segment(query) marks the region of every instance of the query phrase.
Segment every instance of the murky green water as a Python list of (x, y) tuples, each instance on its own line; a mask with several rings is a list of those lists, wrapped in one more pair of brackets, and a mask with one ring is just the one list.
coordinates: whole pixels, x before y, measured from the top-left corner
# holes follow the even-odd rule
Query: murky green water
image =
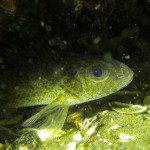
[[(149, 133), (150, 117), (149, 113), (150, 105), (150, 56), (149, 33), (150, 21), (149, 17), (150, 11), (148, 1), (121, 1), (119, 2), (115, 0), (102, 2), (98, 1), (77, 0), (69, 1), (40, 0), (30, 1), (23, 0), (19, 1), (10, 0), (4, 1), (0, 1), (0, 97), (0, 149), (37, 149), (41, 150), (46, 149), (86, 150), (117, 149), (127, 149), (146, 150), (150, 149), (150, 138)], [(89, 86), (89, 79), (84, 86), (79, 86), (83, 80), (78, 80), (81, 82), (73, 82), (72, 78), (74, 77), (77, 64), (89, 64), (96, 58), (113, 58), (124, 63), (132, 69), (134, 73), (133, 81), (126, 87), (117, 93), (113, 92), (113, 94), (98, 100), (78, 105), (71, 106), (63, 127), (59, 132), (53, 127), (50, 131), (45, 128), (40, 131), (32, 126), (27, 128), (20, 126), (24, 121), (42, 110), (46, 103), (47, 106), (50, 97), (54, 99), (58, 96), (58, 92), (54, 86), (62, 76), (65, 69), (67, 75), (63, 80), (70, 80), (70, 84), (65, 87), (73, 98), (68, 98), (68, 101), (75, 98), (78, 100), (81, 95), (81, 91), (85, 91), (85, 85)], [(54, 118), (48, 115), (49, 109), (44, 109), (45, 113), (37, 115), (34, 119), (29, 120), (28, 124), (34, 124), (39, 119), (41, 124), (46, 119), (44, 126), (48, 126)], [(110, 83), (107, 87), (108, 91), (116, 84), (114, 79)], [(87, 66), (85, 65), (80, 72), (83, 77), (87, 78), (83, 71)], [(27, 99), (21, 95), (28, 95), (28, 99), (33, 100), (27, 103)], [(101, 75), (102, 72), (97, 72), (97, 67), (94, 75)], [(66, 66), (71, 66), (72, 61), (74, 65), (66, 70)], [(90, 95), (92, 90), (88, 89), (87, 95)], [(41, 98), (46, 97), (41, 106)], [(47, 87), (54, 87), (48, 92)], [(119, 69), (111, 69), (117, 73)], [(94, 85), (100, 80), (95, 79)], [(64, 94), (60, 99), (59, 104), (63, 98)], [(36, 92), (30, 92), (32, 88)], [(60, 115), (56, 115), (57, 120)], [(53, 130), (53, 136), (50, 136)], [(58, 84), (62, 85), (62, 81)], [(52, 118), (49, 122), (48, 118)]]

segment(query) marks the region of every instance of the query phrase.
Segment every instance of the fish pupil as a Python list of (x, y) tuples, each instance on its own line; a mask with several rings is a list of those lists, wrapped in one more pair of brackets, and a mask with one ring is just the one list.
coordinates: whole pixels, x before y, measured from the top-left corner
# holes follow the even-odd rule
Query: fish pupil
[(103, 72), (101, 68), (99, 66), (98, 68), (94, 68), (93, 71), (93, 75), (96, 77), (101, 77), (103, 74)]

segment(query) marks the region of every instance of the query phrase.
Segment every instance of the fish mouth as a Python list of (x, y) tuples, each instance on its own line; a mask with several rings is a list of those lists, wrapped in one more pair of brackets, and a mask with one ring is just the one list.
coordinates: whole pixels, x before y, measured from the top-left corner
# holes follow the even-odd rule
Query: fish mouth
[(133, 78), (134, 78), (134, 73), (128, 66), (128, 83), (132, 82)]
[(129, 85), (133, 80), (134, 76), (134, 72), (128, 67), (128, 70), (125, 74), (125, 78), (123, 83), (124, 85), (121, 89)]
[(120, 64), (122, 68), (122, 72), (121, 70), (123, 77), (124, 75), (125, 81), (127, 82), (127, 86), (130, 82), (132, 82), (134, 75), (134, 71), (133, 73), (132, 69), (129, 68), (126, 64), (122, 63), (120, 63)]
[(134, 73), (130, 68), (129, 72), (130, 76), (129, 74), (129, 83), (132, 82), (134, 75)]

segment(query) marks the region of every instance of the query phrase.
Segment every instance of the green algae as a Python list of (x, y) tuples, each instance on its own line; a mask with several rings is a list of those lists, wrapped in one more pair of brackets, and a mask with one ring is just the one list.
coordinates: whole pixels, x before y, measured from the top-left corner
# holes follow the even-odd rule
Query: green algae
[[(105, 149), (111, 149), (111, 150), (115, 149), (119, 150), (120, 148), (127, 149), (144, 149), (148, 150), (150, 147), (149, 138), (150, 140), (149, 129), (149, 119), (145, 119), (145, 114), (137, 114), (135, 115), (121, 114), (114, 111), (108, 110), (103, 110), (107, 108), (100, 105), (98, 110), (98, 108), (97, 107), (97, 112), (93, 114), (91, 114), (91, 117), (88, 117), (88, 113), (86, 118), (79, 119), (78, 124), (79, 122), (83, 125), (81, 130), (81, 128), (66, 125), (61, 133), (57, 137), (53, 139), (49, 139), (41, 143), (37, 137), (34, 133), (26, 134), (23, 135), (15, 141), (11, 148), (16, 148), (35, 149), (42, 150), (46, 148), (51, 149), (69, 149), (69, 147), (75, 145), (75, 149), (80, 150), (78, 149), (88, 150), (92, 149), (96, 150)], [(90, 107), (82, 106), (80, 107), (85, 107), (87, 112), (91, 112), (90, 110), (95, 107), (95, 104), (91, 104)], [(80, 108), (78, 114), (82, 109), (83, 108)], [(59, 141), (59, 146), (58, 144)]]

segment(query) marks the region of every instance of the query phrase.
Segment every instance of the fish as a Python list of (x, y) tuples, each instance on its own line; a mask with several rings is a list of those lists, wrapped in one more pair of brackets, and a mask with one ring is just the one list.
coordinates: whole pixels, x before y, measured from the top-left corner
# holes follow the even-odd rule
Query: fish
[(54, 129), (61, 130), (65, 122), (68, 112), (69, 107), (71, 106), (96, 100), (116, 92), (121, 89), (128, 85), (133, 79), (133, 71), (129, 67), (122, 63), (116, 60), (112, 59), (107, 59), (87, 57), (79, 57), (75, 55), (68, 57), (60, 57), (57, 60), (54, 52), (48, 51), (44, 52), (44, 50), (38, 54), (38, 51), (23, 51), (19, 52), (24, 57), (20, 57), (17, 51), (15, 51), (16, 47), (12, 47), (10, 48), (15, 49), (11, 52), (17, 57), (11, 57), (11, 55), (3, 57), (0, 54), (0, 67), (1, 71), (0, 76), (1, 79), (0, 84), (0, 107), (5, 108), (20, 108), (34, 106), (44, 106), (41, 110), (26, 120), (21, 124), (25, 128), (31, 128), (39, 130), (46, 129)]

